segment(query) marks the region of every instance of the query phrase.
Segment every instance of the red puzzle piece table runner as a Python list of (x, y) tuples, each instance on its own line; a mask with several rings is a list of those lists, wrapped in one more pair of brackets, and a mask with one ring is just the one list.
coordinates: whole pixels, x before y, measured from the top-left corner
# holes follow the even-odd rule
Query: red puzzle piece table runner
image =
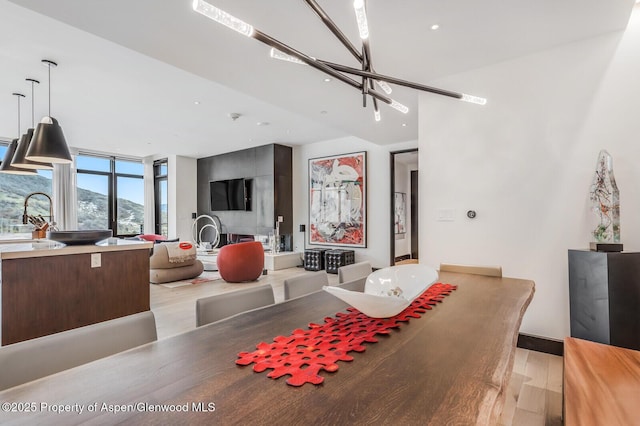
[(348, 313), (338, 312), (335, 317), (326, 317), (323, 324), (309, 324), (309, 330), (296, 329), (288, 336), (276, 336), (272, 343), (259, 343), (256, 351), (239, 353), (235, 364), (246, 366), (254, 363), (253, 370), (258, 373), (269, 369), (273, 370), (266, 376), (275, 379), (287, 375), (291, 376), (286, 381), (287, 385), (300, 386), (306, 383), (321, 384), (325, 379), (318, 374), (322, 370), (335, 373), (338, 369), (337, 361), (352, 361), (353, 357), (347, 354), (352, 351), (363, 352), (366, 348), (362, 343), (377, 343), (376, 334), (389, 334), (390, 329), (396, 328), (413, 318), (419, 318), (458, 287), (450, 284), (435, 283), (416, 299), (402, 312), (394, 317), (382, 319), (369, 317), (352, 307), (347, 308)]

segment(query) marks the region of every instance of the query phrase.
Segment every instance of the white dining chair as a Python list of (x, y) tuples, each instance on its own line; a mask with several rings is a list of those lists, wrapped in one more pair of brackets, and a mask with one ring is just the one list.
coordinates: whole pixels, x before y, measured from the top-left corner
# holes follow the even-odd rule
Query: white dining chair
[(0, 391), (62, 371), (157, 340), (155, 318), (151, 310), (49, 335), (0, 347)]
[(459, 264), (441, 263), (440, 266), (440, 272), (453, 272), (471, 274), (488, 276), (495, 277), (502, 277), (502, 266), (492, 266), (470, 265)]
[(356, 279), (344, 282), (344, 283), (337, 284), (336, 286), (348, 290), (353, 291), (364, 292), (364, 290), (368, 276), (357, 278)]
[(276, 303), (271, 285), (261, 285), (263, 286), (249, 288), (199, 299), (196, 302), (196, 326), (198, 327), (227, 318), (236, 314)]
[(338, 269), (338, 283), (345, 283), (359, 278), (366, 277), (372, 273), (372, 269), (371, 264), (367, 261), (361, 262), (343, 266)]
[(317, 291), (321, 290), (323, 286), (329, 285), (327, 272), (323, 270), (322, 271), (312, 272), (285, 279), (284, 282), (284, 299), (287, 300), (305, 295)]

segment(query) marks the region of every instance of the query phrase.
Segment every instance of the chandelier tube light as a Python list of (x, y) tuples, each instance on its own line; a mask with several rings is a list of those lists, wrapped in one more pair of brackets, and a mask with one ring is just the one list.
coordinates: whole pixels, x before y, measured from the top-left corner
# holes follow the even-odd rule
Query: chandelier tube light
[[(271, 47), (270, 55), (272, 58), (300, 64), (305, 64), (317, 69), (355, 88), (361, 92), (363, 97), (363, 106), (366, 107), (367, 96), (372, 96), (374, 107), (374, 119), (380, 122), (380, 113), (378, 109), (377, 100), (383, 102), (405, 114), (409, 112), (408, 107), (386, 96), (392, 92), (391, 83), (460, 100), (485, 106), (487, 100), (484, 98), (437, 88), (377, 73), (373, 68), (368, 43), (369, 31), (365, 8), (365, 0), (354, 0), (353, 4), (360, 35), (362, 39), (362, 53), (355, 47), (322, 9), (315, 0), (304, 0), (334, 35), (361, 64), (361, 69), (351, 67), (326, 61), (309, 56), (285, 44), (262, 32), (245, 22), (219, 9), (203, 0), (194, 0), (192, 6), (195, 11), (246, 36), (251, 37)], [(360, 77), (360, 83), (344, 74), (350, 74)], [(385, 94), (374, 89), (374, 83), (378, 85)]]
[(379, 80), (375, 80), (376, 84), (378, 84), (381, 89), (387, 94), (391, 94), (392, 93), (392, 89), (385, 81)]
[(393, 99), (390, 105), (390, 106), (395, 109), (402, 113), (406, 114), (409, 112), (409, 108), (406, 106), (394, 100)]
[(253, 26), (210, 4), (202, 0), (194, 0), (192, 5), (193, 10), (227, 27), (248, 37), (252, 37), (254, 30)]
[(271, 48), (270, 52), (270, 56), (271, 58), (303, 65), (307, 65), (306, 63), (302, 61), (297, 58), (280, 51), (274, 48)]
[(481, 105), (485, 105), (487, 101), (485, 98), (475, 96), (466, 94), (463, 93), (461, 99), (461, 100), (466, 102), (473, 103)]
[(360, 36), (362, 40), (368, 39), (369, 35), (369, 31), (367, 18), (365, 8), (364, 0), (354, 0), (353, 7), (354, 7), (356, 19)]

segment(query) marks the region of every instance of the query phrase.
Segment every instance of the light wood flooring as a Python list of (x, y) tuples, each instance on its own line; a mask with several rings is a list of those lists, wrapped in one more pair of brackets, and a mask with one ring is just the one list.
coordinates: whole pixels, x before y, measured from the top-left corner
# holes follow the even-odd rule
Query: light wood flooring
[(563, 372), (563, 357), (517, 348), (511, 377), (508, 387), (502, 414), (499, 425), (527, 426), (548, 425), (553, 426), (562, 424), (562, 394)]
[[(517, 348), (513, 368), (499, 425), (516, 426), (562, 425), (562, 389), (563, 367), (562, 357)], [(308, 273), (303, 268), (291, 268), (278, 271), (270, 271), (256, 282), (252, 283), (233, 284), (218, 280), (181, 287), (169, 288), (159, 285), (151, 285), (151, 308), (155, 315), (159, 339), (195, 329), (195, 303), (197, 299), (240, 289), (268, 284), (272, 286), (276, 303), (282, 302), (284, 298), (283, 281), (288, 277)], [(328, 274), (330, 284), (337, 284), (337, 275)], [(210, 277), (218, 274), (213, 272), (204, 272), (201, 277)]]

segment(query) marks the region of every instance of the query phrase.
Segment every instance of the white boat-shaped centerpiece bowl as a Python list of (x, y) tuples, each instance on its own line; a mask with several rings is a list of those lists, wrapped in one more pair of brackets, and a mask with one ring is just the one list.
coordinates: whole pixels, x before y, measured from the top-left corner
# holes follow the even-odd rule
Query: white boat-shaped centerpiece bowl
[(379, 269), (368, 276), (365, 285), (364, 292), (352, 291), (332, 286), (323, 286), (324, 290), (339, 298), (366, 315), (375, 318), (386, 318), (394, 316), (406, 309), (409, 305), (438, 279), (438, 274), (436, 270), (425, 265), (410, 264), (408, 265), (398, 265)]

